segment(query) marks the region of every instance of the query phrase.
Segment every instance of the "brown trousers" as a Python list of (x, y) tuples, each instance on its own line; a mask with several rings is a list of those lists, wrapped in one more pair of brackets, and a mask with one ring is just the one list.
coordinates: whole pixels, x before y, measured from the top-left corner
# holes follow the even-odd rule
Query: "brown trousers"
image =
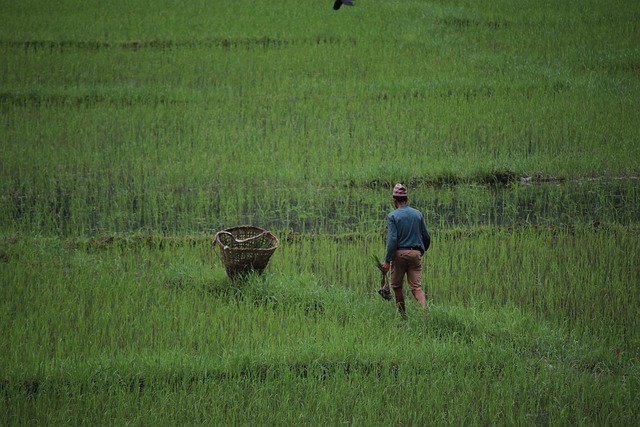
[(404, 280), (404, 276), (406, 275), (409, 288), (411, 291), (420, 290), (421, 286), (422, 260), (422, 255), (420, 251), (416, 250), (397, 250), (395, 260), (391, 263), (390, 274), (390, 288), (402, 288)]

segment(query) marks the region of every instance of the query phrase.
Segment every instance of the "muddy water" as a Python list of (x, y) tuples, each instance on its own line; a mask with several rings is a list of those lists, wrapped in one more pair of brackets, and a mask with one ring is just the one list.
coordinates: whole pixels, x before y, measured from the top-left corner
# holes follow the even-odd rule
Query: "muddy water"
[[(625, 225), (640, 224), (640, 181), (633, 179), (620, 180), (601, 180), (549, 183), (530, 185), (522, 183), (501, 187), (459, 185), (450, 187), (427, 187), (411, 189), (410, 204), (424, 212), (427, 223), (435, 227), (463, 227), (484, 225), (509, 226), (526, 224), (549, 225), (614, 224)], [(356, 189), (341, 190), (327, 189), (308, 192), (287, 198), (284, 204), (272, 205), (272, 209), (246, 211), (238, 221), (259, 222), (274, 229), (289, 229), (296, 232), (336, 233), (377, 231), (385, 227), (385, 215), (393, 208), (388, 190)]]
[[(67, 188), (52, 192), (48, 196), (28, 195), (17, 191), (4, 198), (0, 228), (6, 232), (33, 232), (63, 235), (98, 235), (135, 232), (174, 235), (189, 235), (215, 232), (224, 228), (244, 224), (250, 224), (273, 230), (312, 233), (380, 232), (386, 227), (385, 216), (393, 207), (388, 188), (354, 188), (344, 187), (252, 189), (241, 188), (223, 189), (149, 189), (141, 194), (135, 188), (118, 190), (113, 203), (89, 187), (83, 189)], [(423, 211), (428, 225), (433, 228), (463, 227), (492, 225), (507, 226), (527, 224), (544, 225), (616, 224), (623, 225), (640, 224), (640, 179), (601, 179), (556, 183), (528, 184), (519, 182), (504, 186), (468, 185), (439, 186), (425, 185), (410, 189), (410, 204)]]

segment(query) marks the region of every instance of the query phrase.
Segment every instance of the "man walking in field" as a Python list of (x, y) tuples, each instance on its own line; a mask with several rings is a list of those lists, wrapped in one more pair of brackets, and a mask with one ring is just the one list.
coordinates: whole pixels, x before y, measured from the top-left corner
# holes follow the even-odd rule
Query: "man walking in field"
[(421, 285), (422, 257), (429, 247), (431, 239), (430, 234), (426, 226), (423, 214), (418, 210), (407, 205), (408, 201), (407, 188), (401, 184), (396, 184), (393, 190), (392, 197), (393, 203), (396, 209), (387, 215), (387, 246), (386, 255), (381, 270), (385, 273), (390, 270), (390, 287), (393, 289), (398, 309), (403, 319), (407, 319), (403, 289), (404, 276), (406, 275), (409, 288), (415, 298), (420, 304), (424, 312), (428, 313), (426, 306), (425, 295)]

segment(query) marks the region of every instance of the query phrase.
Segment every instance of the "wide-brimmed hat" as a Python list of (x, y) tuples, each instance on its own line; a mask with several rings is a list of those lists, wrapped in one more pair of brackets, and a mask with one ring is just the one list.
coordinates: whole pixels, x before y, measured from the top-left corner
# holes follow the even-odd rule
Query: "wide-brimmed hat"
[(402, 184), (399, 183), (394, 186), (393, 193), (393, 197), (407, 197), (407, 188)]

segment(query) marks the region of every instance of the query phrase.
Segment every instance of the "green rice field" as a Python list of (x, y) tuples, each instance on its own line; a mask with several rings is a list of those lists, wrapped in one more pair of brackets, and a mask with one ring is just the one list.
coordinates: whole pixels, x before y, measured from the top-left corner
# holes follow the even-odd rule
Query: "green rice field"
[[(425, 0), (385, 1), (359, 0), (334, 12), (332, 1), (306, 0), (297, 3), (149, 0), (0, 2), (0, 425), (440, 426), (495, 425), (567, 426), (640, 424), (640, 81), (640, 5), (637, 1)], [(411, 205), (423, 211), (433, 241), (423, 260), (423, 286), (428, 298), (428, 317), (408, 293), (406, 322), (377, 292), (381, 278), (371, 259), (384, 254), (392, 186), (399, 181), (407, 185)], [(229, 281), (214, 237), (219, 230), (249, 224), (272, 231), (280, 243), (264, 272)]]

